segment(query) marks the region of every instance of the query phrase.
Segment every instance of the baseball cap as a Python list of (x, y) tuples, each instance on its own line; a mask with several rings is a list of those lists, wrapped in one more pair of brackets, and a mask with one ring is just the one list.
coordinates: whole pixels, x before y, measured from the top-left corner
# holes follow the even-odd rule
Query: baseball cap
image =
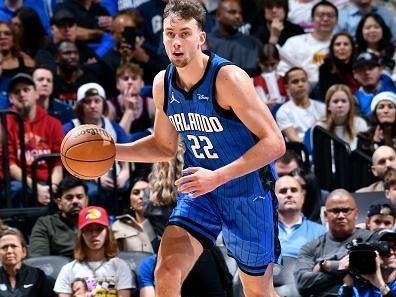
[(106, 210), (101, 207), (94, 206), (90, 206), (84, 208), (79, 212), (78, 227), (80, 230), (86, 226), (94, 223), (102, 225), (106, 227), (110, 226), (109, 225), (109, 223), (108, 216)]
[(393, 206), (390, 204), (384, 203), (386, 204), (374, 204), (370, 205), (367, 215), (367, 217), (371, 217), (375, 215), (387, 215), (396, 216), (396, 212)]
[(51, 24), (53, 25), (60, 26), (68, 22), (72, 24), (76, 24), (76, 20), (74, 16), (68, 9), (62, 8), (58, 8), (54, 13), (54, 14), (51, 20)]
[(385, 100), (390, 101), (395, 105), (396, 105), (396, 94), (393, 92), (387, 91), (379, 93), (375, 96), (374, 97), (372, 101), (370, 107), (372, 113), (374, 111), (376, 107), (380, 102)]
[(378, 57), (374, 54), (369, 52), (364, 52), (360, 54), (359, 54), (354, 63), (353, 64), (353, 69), (355, 69), (361, 66), (365, 65), (369, 65), (380, 66), (380, 62)]
[(24, 82), (35, 87), (35, 84), (33, 79), (32, 76), (26, 73), (25, 73), (22, 72), (18, 73), (14, 76), (11, 79), (8, 86), (8, 93), (12, 92), (12, 91), (16, 84), (20, 82)]
[(104, 99), (106, 99), (106, 96), (104, 88), (100, 85), (96, 83), (94, 83), (90, 82), (92, 83), (87, 83), (79, 87), (77, 93), (77, 102), (78, 102), (84, 99), (88, 96), (91, 96), (98, 95)]

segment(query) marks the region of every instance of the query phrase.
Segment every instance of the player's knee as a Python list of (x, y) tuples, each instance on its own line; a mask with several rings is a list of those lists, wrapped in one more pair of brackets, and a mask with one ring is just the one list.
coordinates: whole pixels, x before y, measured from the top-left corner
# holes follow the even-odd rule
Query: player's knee
[(244, 293), (246, 297), (269, 297), (278, 296), (275, 292), (275, 291), (272, 285), (267, 283), (268, 282), (262, 281), (264, 282), (251, 282), (248, 284), (244, 284)]

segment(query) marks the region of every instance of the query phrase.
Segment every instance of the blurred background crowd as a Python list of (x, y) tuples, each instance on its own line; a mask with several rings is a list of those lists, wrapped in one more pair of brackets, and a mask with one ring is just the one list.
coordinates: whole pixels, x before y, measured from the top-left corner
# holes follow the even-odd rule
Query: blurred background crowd
[[(59, 156), (63, 135), (81, 124), (95, 124), (107, 130), (117, 143), (126, 143), (151, 134), (155, 113), (152, 96), (152, 84), (155, 75), (169, 64), (162, 42), (162, 16), (167, 0), (0, 0), (0, 217), (3, 222), (0, 238), (0, 296), (155, 296), (154, 266), (161, 237), (177, 197), (174, 181), (180, 176), (183, 165), (182, 146), (173, 161), (155, 164), (116, 162), (110, 171), (96, 180), (83, 181), (69, 175), (62, 166)], [(251, 77), (258, 96), (269, 108), (285, 138), (287, 151), (275, 164), (279, 177), (274, 189), (279, 202), (279, 235), (283, 251), (283, 265), (274, 269), (274, 284), (280, 296), (396, 296), (396, 1), (388, 0), (198, 0), (207, 12), (205, 27), (207, 38), (204, 48), (225, 58), (244, 69)], [(215, 248), (205, 251), (183, 286), (182, 296), (243, 296), (235, 262), (229, 257), (220, 237)]]

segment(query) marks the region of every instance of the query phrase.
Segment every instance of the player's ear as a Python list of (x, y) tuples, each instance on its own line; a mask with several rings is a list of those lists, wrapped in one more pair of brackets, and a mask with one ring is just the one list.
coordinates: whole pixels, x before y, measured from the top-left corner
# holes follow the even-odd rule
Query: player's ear
[(199, 38), (199, 42), (200, 46), (203, 46), (205, 44), (206, 40), (206, 32), (202, 31), (201, 33), (200, 31)]

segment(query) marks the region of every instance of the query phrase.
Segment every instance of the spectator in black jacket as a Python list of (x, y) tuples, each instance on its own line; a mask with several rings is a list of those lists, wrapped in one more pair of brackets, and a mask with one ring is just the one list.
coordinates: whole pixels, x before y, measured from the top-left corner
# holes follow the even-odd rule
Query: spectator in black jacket
[(263, 2), (262, 13), (264, 17), (264, 21), (259, 25), (255, 34), (260, 40), (264, 44), (268, 43), (277, 44), (281, 46), (285, 43), (287, 39), (293, 36), (303, 34), (304, 30), (298, 25), (291, 23), (287, 19), (289, 8), (288, 0), (267, 0)]
[(19, 297), (50, 297), (55, 296), (49, 281), (43, 271), (38, 268), (28, 266), (23, 264), (23, 260), (27, 255), (27, 246), (22, 234), (17, 229), (9, 228), (0, 233), (0, 260), (2, 265), (0, 268), (0, 297), (18, 296)]
[(351, 36), (348, 33), (342, 32), (334, 35), (330, 41), (329, 52), (322, 65), (319, 66), (319, 80), (314, 92), (314, 94), (310, 94), (315, 98), (324, 99), (327, 91), (332, 85), (339, 84), (343, 84), (348, 86), (353, 94), (359, 88), (360, 84), (354, 79), (352, 66), (356, 55), (356, 50), (354, 42)]

